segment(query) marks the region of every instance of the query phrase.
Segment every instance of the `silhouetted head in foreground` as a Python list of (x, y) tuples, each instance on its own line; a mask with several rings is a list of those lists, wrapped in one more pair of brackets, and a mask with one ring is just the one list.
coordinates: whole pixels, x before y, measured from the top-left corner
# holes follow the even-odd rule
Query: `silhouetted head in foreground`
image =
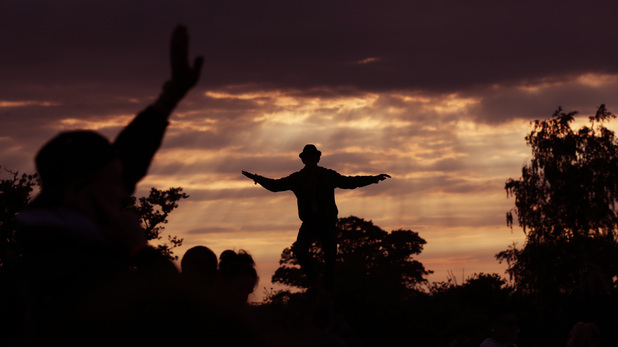
[(253, 291), (259, 279), (255, 267), (255, 263), (251, 255), (242, 249), (237, 252), (230, 250), (226, 250), (221, 253), (219, 260), (219, 276), (222, 293), (233, 304), (243, 304), (247, 302), (249, 296)]
[(110, 206), (115, 206), (125, 203), (130, 196), (123, 182), (122, 164), (113, 146), (106, 138), (95, 132), (91, 131), (80, 130), (60, 133), (44, 145), (38, 153), (35, 159), (36, 168), (43, 188), (38, 202), (47, 205), (64, 205), (89, 216), (96, 212), (89, 201), (90, 196), (94, 191), (99, 201)]
[(195, 246), (186, 251), (181, 261), (181, 274), (192, 281), (198, 281), (204, 283), (214, 283), (217, 271), (217, 256), (210, 248), (203, 246)]
[(315, 145), (311, 144), (308, 144), (304, 146), (303, 150), (299, 155), (303, 163), (304, 164), (308, 166), (315, 166), (320, 160), (321, 155), (321, 151), (318, 150)]

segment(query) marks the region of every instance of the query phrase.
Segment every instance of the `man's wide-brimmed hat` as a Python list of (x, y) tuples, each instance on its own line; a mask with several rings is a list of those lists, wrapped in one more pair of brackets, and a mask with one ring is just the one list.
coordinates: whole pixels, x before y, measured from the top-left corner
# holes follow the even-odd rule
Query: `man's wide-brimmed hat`
[(304, 146), (303, 150), (299, 155), (301, 158), (306, 155), (316, 155), (321, 156), (321, 151), (318, 150), (315, 145), (311, 144), (308, 144)]

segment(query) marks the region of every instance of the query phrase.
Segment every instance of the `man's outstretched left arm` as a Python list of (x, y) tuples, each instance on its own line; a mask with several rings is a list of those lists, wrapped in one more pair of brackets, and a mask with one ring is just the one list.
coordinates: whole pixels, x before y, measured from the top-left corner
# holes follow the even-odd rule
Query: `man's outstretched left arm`
[(339, 175), (336, 186), (339, 188), (348, 189), (353, 189), (366, 186), (372, 184), (377, 183), (391, 177), (391, 176), (387, 174), (383, 174), (368, 176), (345, 176), (337, 174)]
[(386, 179), (387, 178), (391, 178), (391, 176), (387, 174), (381, 174), (374, 176), (377, 180), (376, 184), (377, 182), (378, 184), (378, 182)]

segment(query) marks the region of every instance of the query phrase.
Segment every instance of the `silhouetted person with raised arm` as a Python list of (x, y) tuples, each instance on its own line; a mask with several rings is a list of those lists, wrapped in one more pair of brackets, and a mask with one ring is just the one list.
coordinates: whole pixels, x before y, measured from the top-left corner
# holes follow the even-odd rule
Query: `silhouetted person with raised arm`
[(314, 287), (318, 279), (317, 272), (311, 261), (308, 251), (312, 243), (316, 238), (321, 241), (325, 260), (324, 287), (328, 292), (334, 289), (335, 266), (337, 247), (336, 225), (338, 216), (338, 211), (335, 201), (335, 188), (352, 189), (365, 186), (382, 181), (390, 176), (386, 174), (381, 174), (373, 176), (344, 176), (333, 170), (318, 166), (322, 153), (312, 144), (307, 144), (299, 155), (304, 165), (303, 169), (286, 177), (278, 179), (273, 179), (243, 171), (243, 175), (253, 180), (272, 192), (277, 192), (291, 190), (297, 198), (298, 213), (302, 223), (297, 238), (292, 249), (303, 271)]
[[(145, 176), (152, 159), (160, 145), (172, 111), (190, 89), (194, 87), (200, 76), (202, 58), (198, 58), (191, 64), (188, 60), (188, 35), (184, 26), (177, 26), (173, 32), (170, 52), (172, 76), (155, 102), (137, 115), (112, 143), (96, 132), (83, 130), (63, 132), (44, 145), (34, 159), (41, 181), (42, 189), (29, 208), (18, 216), (20, 226), (16, 236), (23, 250), (23, 310), (18, 318), (23, 322), (21, 330), (15, 333), (26, 341), (13, 341), (17, 344), (47, 345), (56, 343), (89, 345), (108, 344), (114, 337), (123, 338), (120, 344), (152, 341), (154, 317), (166, 316), (165, 312), (171, 280), (177, 280), (178, 272), (173, 263), (147, 244), (145, 233), (140, 227), (136, 216), (128, 213), (126, 207), (137, 183)], [(160, 306), (153, 306), (154, 300), (161, 300)]]

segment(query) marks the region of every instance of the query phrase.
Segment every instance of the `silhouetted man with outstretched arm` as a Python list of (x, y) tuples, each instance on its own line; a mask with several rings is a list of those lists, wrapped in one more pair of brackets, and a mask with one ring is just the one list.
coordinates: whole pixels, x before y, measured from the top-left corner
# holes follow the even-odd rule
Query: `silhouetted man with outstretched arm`
[(376, 183), (390, 177), (387, 173), (373, 176), (344, 176), (333, 170), (317, 166), (322, 153), (312, 144), (307, 144), (299, 155), (305, 165), (303, 169), (286, 177), (278, 179), (273, 179), (243, 171), (243, 175), (253, 180), (272, 192), (292, 190), (297, 198), (298, 211), (302, 224), (292, 250), (298, 261), (302, 270), (313, 286), (317, 283), (317, 273), (308, 253), (311, 244), (317, 238), (321, 240), (325, 259), (324, 289), (331, 291), (334, 286), (334, 273), (337, 250), (337, 241), (336, 226), (338, 211), (335, 201), (334, 188), (353, 189)]
[(120, 341), (120, 345), (166, 343), (155, 332), (156, 322), (176, 326), (185, 322), (170, 318), (171, 302), (178, 303), (175, 285), (178, 273), (173, 263), (149, 244), (136, 216), (125, 209), (137, 184), (146, 174), (153, 158), (160, 146), (172, 112), (177, 105), (199, 80), (203, 59), (199, 57), (191, 63), (188, 58), (188, 34), (185, 26), (177, 26), (173, 32), (170, 48), (171, 77), (165, 84), (159, 97), (128, 124), (113, 142), (91, 130), (77, 130), (62, 132), (43, 145), (34, 159), (42, 185), (41, 192), (25, 211), (18, 216), (19, 225), (16, 236), (22, 252), (16, 290), (19, 294), (13, 315), (16, 322), (9, 336), (3, 336), (10, 345), (80, 345), (101, 346)]

